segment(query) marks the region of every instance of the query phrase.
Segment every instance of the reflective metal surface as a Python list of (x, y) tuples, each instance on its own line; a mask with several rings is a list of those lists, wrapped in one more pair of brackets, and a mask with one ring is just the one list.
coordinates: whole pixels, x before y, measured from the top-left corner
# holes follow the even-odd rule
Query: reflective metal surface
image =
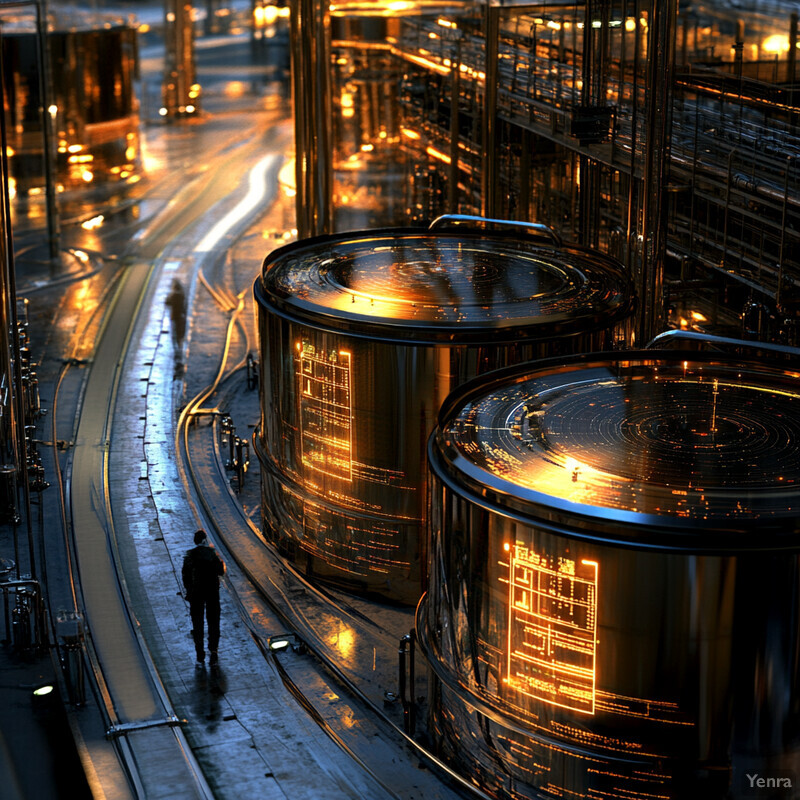
[(488, 342), (545, 339), (608, 328), (630, 311), (631, 298), (625, 275), (616, 261), (583, 248), (544, 246), (533, 240), (493, 233), (433, 234), (413, 229), (394, 229), (307, 240), (278, 250), (268, 258), (262, 281), (276, 310), (328, 328), (349, 331), (357, 324), (357, 333), (394, 340)]
[(199, 113), (201, 88), (197, 82), (195, 56), (194, 31), (194, 9), (191, 3), (180, 0), (167, 0), (165, 4), (164, 32), (165, 44), (164, 79), (162, 85), (162, 102), (161, 115), (168, 118), (190, 116)]
[(418, 634), (434, 680), (429, 722), (440, 754), (462, 773), (474, 775), (484, 789), (499, 797), (599, 797), (720, 798), (747, 796), (748, 774), (796, 779), (800, 768), (800, 634), (800, 518), (797, 513), (800, 474), (800, 377), (796, 372), (721, 356), (633, 352), (621, 357), (589, 356), (511, 368), (464, 385), (448, 399), (430, 443), (430, 562), (428, 591), (418, 611)]
[(497, 234), (434, 235), (416, 230), (368, 232), (309, 240), (277, 250), (269, 256), (255, 288), (262, 346), (262, 416), (257, 448), (263, 463), (263, 509), (265, 533), (306, 573), (356, 591), (407, 604), (416, 603), (423, 589), (426, 494), (425, 446), (440, 405), (452, 388), (483, 371), (528, 359), (610, 346), (614, 325), (630, 312), (631, 299), (626, 279), (615, 263), (576, 249), (558, 249)]
[[(53, 82), (51, 114), (56, 141), (56, 178), (62, 189), (84, 186), (96, 180), (126, 180), (139, 168), (139, 139), (137, 106), (133, 85), (138, 65), (135, 28), (109, 22), (107, 27), (96, 30), (87, 29), (55, 30), (48, 33)], [(42, 166), (43, 143), (35, 32), (25, 29), (3, 34), (3, 74), (10, 157), (12, 193), (40, 192), (43, 185)]]
[(333, 215), (332, 200), (331, 134), (330, 127), (332, 103), (330, 85), (330, 4), (319, 0), (292, 0), (290, 18), (291, 71), (295, 121), (295, 171), (297, 228), (301, 238), (331, 232)]

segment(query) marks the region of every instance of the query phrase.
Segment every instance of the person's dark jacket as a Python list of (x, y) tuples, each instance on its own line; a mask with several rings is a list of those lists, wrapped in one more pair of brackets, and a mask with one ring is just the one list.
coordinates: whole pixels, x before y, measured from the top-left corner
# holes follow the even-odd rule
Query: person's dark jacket
[(189, 601), (215, 595), (219, 588), (219, 579), (224, 573), (224, 567), (223, 563), (213, 548), (205, 545), (199, 545), (188, 551), (184, 558), (182, 569), (182, 581)]

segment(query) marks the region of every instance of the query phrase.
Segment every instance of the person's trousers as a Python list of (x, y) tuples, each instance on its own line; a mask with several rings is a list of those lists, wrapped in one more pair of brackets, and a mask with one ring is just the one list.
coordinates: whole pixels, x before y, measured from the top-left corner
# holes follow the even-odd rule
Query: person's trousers
[(204, 631), (204, 616), (208, 627), (208, 650), (213, 653), (217, 652), (220, 635), (220, 605), (218, 593), (190, 600), (190, 614), (193, 628), (192, 633), (198, 659), (202, 659), (204, 655), (203, 637)]

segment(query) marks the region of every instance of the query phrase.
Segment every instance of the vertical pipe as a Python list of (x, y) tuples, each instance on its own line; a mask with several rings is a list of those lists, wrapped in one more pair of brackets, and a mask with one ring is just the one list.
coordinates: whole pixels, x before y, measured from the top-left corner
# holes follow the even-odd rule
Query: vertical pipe
[(520, 194), (519, 213), (519, 219), (524, 220), (532, 220), (532, 215), (530, 201), (532, 192), (531, 185), (531, 152), (533, 148), (533, 136), (529, 130), (523, 128), (521, 132), (522, 141), (520, 163), (520, 179), (519, 190)]
[(162, 104), (166, 117), (193, 115), (197, 113), (200, 107), (199, 88), (196, 82), (196, 72), (194, 46), (193, 9), (191, 4), (185, 0), (165, 0), (165, 73), (162, 88)]
[(53, 129), (54, 113), (51, 112), (51, 76), (47, 28), (48, 24), (46, 0), (38, 0), (36, 4), (37, 58), (41, 118), (43, 142), (43, 158), (49, 254), (52, 262), (60, 258), (60, 227), (55, 184), (55, 157)]
[(406, 690), (406, 666), (407, 656), (408, 636), (404, 635), (400, 641), (398, 651), (398, 692), (404, 714), (404, 729), (408, 733), (408, 715), (409, 711)]
[(483, 128), (482, 213), (485, 217), (495, 217), (498, 174), (497, 141), (496, 125), (497, 121), (497, 70), (498, 64), (500, 8), (491, 5), (488, 0), (485, 7), (485, 71), (484, 94)]
[(638, 96), (639, 90), (639, 77), (641, 46), (641, 35), (639, 22), (640, 14), (640, 7), (639, 0), (634, 0), (634, 8), (633, 13), (635, 22), (632, 73), (631, 102), (631, 144), (630, 177), (627, 214), (627, 241), (626, 262), (629, 268), (635, 270), (638, 274), (638, 248), (632, 248), (638, 228), (639, 190), (640, 184), (636, 172), (638, 138), (639, 110)]
[[(563, 23), (558, 30), (558, 61), (557, 66), (558, 72), (556, 86), (556, 104), (559, 109), (563, 104), (563, 95), (567, 72), (566, 65), (565, 27)], [(552, 119), (556, 119), (555, 113)]]
[[(580, 104), (585, 107), (590, 105), (593, 70), (593, 43), (592, 30), (593, 4), (592, 0), (587, 0), (584, 6), (583, 32), (581, 74), (582, 81), (581, 86)], [(578, 166), (579, 242), (585, 246), (589, 243), (589, 221), (591, 213), (590, 188), (592, 184), (590, 162), (589, 158), (581, 152), (578, 156)]]
[[(739, 19), (736, 23), (736, 29), (735, 40), (733, 48), (734, 52), (735, 68), (735, 75), (740, 79), (742, 78), (743, 66), (744, 36), (745, 27), (743, 20)], [(740, 88), (740, 97), (741, 95), (741, 86)]]
[[(12, 496), (17, 496), (20, 481), (26, 484), (27, 472), (25, 462), (24, 420), (20, 415), (21, 405), (19, 401), (20, 373), (19, 345), (16, 315), (16, 298), (12, 234), (10, 208), (6, 117), (5, 113), (0, 113), (0, 237), (0, 355), (7, 387), (7, 407), (2, 411), (9, 416), (10, 441), (2, 441), (2, 458), (11, 457), (12, 463), (2, 472), (14, 482)], [(16, 571), (17, 579), (20, 575), (19, 543), (17, 525), (18, 516), (16, 507), (10, 510), (14, 523), (13, 532)], [(4, 94), (5, 84), (2, 62), (0, 57), (0, 87)], [(2, 51), (2, 35), (0, 31), (0, 54)]]
[(790, 87), (789, 92), (789, 104), (793, 109), (795, 106), (795, 90), (794, 85), (796, 78), (797, 49), (798, 35), (798, 13), (793, 11), (790, 17), (789, 44), (789, 49), (787, 67), (787, 85)]
[(460, 41), (456, 43), (455, 57), (451, 66), (450, 130), (450, 170), (448, 190), (448, 206), (450, 213), (458, 213), (458, 185), (459, 165), (460, 113), (459, 109), (461, 50), (461, 45)]
[(680, 61), (681, 65), (684, 70), (688, 65), (688, 25), (689, 21), (687, 16), (685, 14), (681, 20), (681, 57)]
[(410, 705), (409, 735), (413, 737), (415, 733), (416, 719), (416, 696), (415, 692), (416, 676), (415, 660), (416, 658), (416, 633), (413, 629), (409, 635), (409, 683)]
[(728, 251), (728, 226), (730, 203), (732, 184), (732, 160), (738, 148), (734, 147), (728, 154), (727, 165), (726, 188), (723, 231), (723, 250), (721, 266), (724, 270), (726, 267)]
[(779, 252), (778, 277), (776, 295), (776, 305), (780, 309), (782, 305), (783, 295), (785, 252), (786, 229), (789, 193), (790, 175), (792, 165), (796, 160), (796, 156), (791, 155), (786, 158), (786, 167), (784, 187), (784, 197), (782, 211), (782, 218), (780, 248)]
[(648, 31), (646, 120), (646, 142), (644, 172), (643, 213), (643, 253), (641, 277), (638, 287), (639, 307), (638, 331), (642, 341), (648, 341), (661, 331), (663, 324), (663, 274), (666, 249), (666, 210), (665, 193), (669, 155), (672, 84), (674, 65), (674, 35), (677, 12), (677, 0), (653, 1), (650, 7)]
[(302, 238), (333, 232), (332, 185), (332, 112), (330, 66), (330, 24), (329, 3), (324, 0), (291, 0), (291, 39), (292, 91), (294, 104), (296, 149), (296, 208), (298, 236)]

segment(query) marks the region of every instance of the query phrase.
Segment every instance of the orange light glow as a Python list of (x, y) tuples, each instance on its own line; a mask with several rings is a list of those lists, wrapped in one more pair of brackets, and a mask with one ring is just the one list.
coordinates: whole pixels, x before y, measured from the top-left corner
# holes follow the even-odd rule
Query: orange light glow
[(765, 52), (773, 54), (779, 54), (788, 52), (790, 48), (789, 37), (785, 35), (777, 34), (767, 37), (762, 44), (762, 48)]
[(509, 607), (506, 673), (509, 687), (529, 697), (557, 706), (588, 714), (595, 714), (596, 688), (596, 645), (598, 562), (584, 559), (578, 562), (565, 557), (542, 555), (518, 543), (513, 546), (509, 563)]
[(444, 163), (449, 165), (451, 162), (451, 157), (430, 146), (426, 147), (426, 153), (434, 158), (438, 159)]
[(352, 481), (351, 370), (351, 354), (346, 351), (330, 351), (318, 350), (309, 340), (302, 340), (297, 350), (297, 374), (300, 409), (302, 464), (311, 469), (347, 481)]

